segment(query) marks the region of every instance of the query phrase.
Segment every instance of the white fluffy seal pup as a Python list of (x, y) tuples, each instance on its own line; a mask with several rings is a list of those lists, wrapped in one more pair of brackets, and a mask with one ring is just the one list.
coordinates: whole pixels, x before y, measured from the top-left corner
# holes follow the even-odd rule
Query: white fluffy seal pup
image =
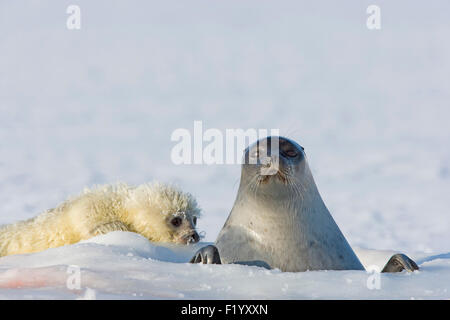
[(195, 229), (197, 220), (200, 215), (200, 210), (195, 199), (191, 194), (183, 192), (176, 187), (159, 183), (153, 183), (133, 187), (123, 184), (101, 186), (91, 189), (87, 189), (79, 195), (67, 200), (55, 208), (47, 211), (31, 219), (0, 227), (0, 256), (36, 252), (51, 248), (75, 243), (95, 236), (113, 231), (128, 231), (138, 233), (153, 242), (169, 242), (182, 244), (195, 243), (201, 239)]
[[(238, 193), (232, 210), (217, 238), (214, 246), (208, 246), (199, 250), (192, 259), (191, 263), (234, 263), (263, 266), (269, 268), (278, 268), (283, 271), (297, 272), (311, 270), (365, 270), (326, 207), (319, 193), (308, 165), (304, 148), (292, 140), (281, 137), (269, 137), (258, 141), (245, 150)], [(394, 255), (383, 271), (387, 272), (400, 271), (406, 268), (412, 270), (417, 267), (414, 262), (404, 255)]]

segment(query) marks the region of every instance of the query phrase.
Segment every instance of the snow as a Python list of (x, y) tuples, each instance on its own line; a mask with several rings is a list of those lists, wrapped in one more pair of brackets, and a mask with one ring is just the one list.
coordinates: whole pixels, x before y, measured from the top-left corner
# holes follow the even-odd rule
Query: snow
[[(0, 1), (0, 225), (30, 218), (90, 186), (121, 181), (136, 185), (154, 180), (175, 183), (194, 194), (204, 211), (198, 229), (206, 234), (204, 241), (213, 243), (229, 212), (237, 192), (240, 169), (238, 165), (175, 165), (170, 161), (171, 133), (180, 127), (192, 130), (194, 120), (202, 120), (204, 128), (275, 128), (304, 146), (319, 190), (333, 217), (366, 266), (384, 263), (391, 252), (404, 252), (419, 260), (420, 272), (381, 276), (381, 290), (368, 290), (366, 282), (370, 274), (363, 272), (310, 272), (295, 274), (236, 265), (210, 266), (184, 264), (191, 252), (153, 245), (133, 235), (105, 236), (83, 243), (34, 254), (0, 258), (0, 298), (344, 298), (449, 298), (450, 188), (450, 107), (450, 59), (448, 1), (437, 1), (432, 5), (407, 1), (376, 1), (381, 9), (381, 31), (371, 31), (366, 28), (368, 2), (246, 1), (137, 1), (77, 1), (82, 15), (81, 30), (66, 30), (66, 4), (47, 0), (36, 2)], [(81, 266), (82, 288), (77, 291), (66, 289), (67, 269), (71, 264)]]
[[(250, 266), (234, 265), (207, 265), (186, 263), (195, 251), (206, 243), (189, 246), (165, 245), (154, 245), (138, 234), (118, 231), (97, 237), (77, 244), (51, 249), (35, 254), (9, 256), (0, 259), (0, 298), (9, 298), (48, 299), (54, 297), (66, 299), (181, 299), (306, 299), (315, 298), (322, 299), (342, 297), (353, 299), (372, 299), (387, 298), (410, 299), (448, 298), (450, 287), (450, 255), (439, 257), (421, 257), (420, 271), (412, 273), (388, 274), (381, 274), (379, 289), (368, 289), (367, 280), (373, 274), (362, 271), (321, 271), (298, 273), (290, 273)], [(368, 250), (356, 250), (363, 263), (377, 264), (382, 267), (391, 253)], [(67, 284), (71, 275), (67, 270), (75, 265), (80, 268), (80, 289), (70, 289)]]

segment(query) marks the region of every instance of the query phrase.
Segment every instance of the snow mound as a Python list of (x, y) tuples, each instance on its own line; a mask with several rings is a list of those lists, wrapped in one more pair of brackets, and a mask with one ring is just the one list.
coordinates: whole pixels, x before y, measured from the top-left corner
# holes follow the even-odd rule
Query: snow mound
[[(187, 263), (197, 249), (208, 243), (203, 243), (187, 246), (153, 244), (141, 236), (130, 232), (114, 232), (72, 245), (50, 249), (38, 253), (0, 257), (0, 298), (5, 299), (188, 299), (379, 299), (405, 299), (450, 298), (450, 253), (431, 256), (410, 256), (418, 262), (421, 270), (413, 273), (381, 274), (379, 280), (379, 289), (369, 289), (367, 284), (370, 278), (379, 275), (360, 271), (316, 271), (297, 273), (291, 273), (239, 265), (203, 265)], [(355, 249), (365, 267), (373, 265), (382, 266), (393, 252), (362, 249)], [(77, 274), (79, 270), (79, 287), (74, 286), (74, 278)]]

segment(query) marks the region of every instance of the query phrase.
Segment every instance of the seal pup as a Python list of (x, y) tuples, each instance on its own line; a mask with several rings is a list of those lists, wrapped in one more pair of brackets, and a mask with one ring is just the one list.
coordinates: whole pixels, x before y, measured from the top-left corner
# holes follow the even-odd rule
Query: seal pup
[[(245, 150), (238, 193), (230, 214), (218, 236), (214, 246), (210, 245), (199, 250), (189, 262), (194, 263), (233, 263), (262, 266), (268, 268), (277, 268), (283, 271), (297, 272), (311, 270), (364, 270), (364, 268), (348, 243), (326, 207), (319, 193), (306, 159), (304, 148), (292, 140), (282, 137), (267, 137), (256, 142)], [(414, 266), (405, 255), (395, 255), (382, 271), (401, 271), (405, 268), (409, 270)], [(389, 267), (390, 262), (396, 262), (396, 267)]]
[(191, 194), (184, 192), (173, 186), (160, 183), (151, 183), (135, 187), (122, 184), (99, 186), (92, 189), (86, 189), (79, 195), (67, 200), (55, 208), (47, 211), (33, 218), (10, 225), (0, 226), (0, 256), (36, 252), (55, 247), (71, 244), (113, 231), (126, 231), (138, 233), (153, 242), (168, 242), (182, 244), (195, 243), (199, 241), (200, 235), (195, 231), (197, 219), (200, 215), (200, 210), (195, 199)]

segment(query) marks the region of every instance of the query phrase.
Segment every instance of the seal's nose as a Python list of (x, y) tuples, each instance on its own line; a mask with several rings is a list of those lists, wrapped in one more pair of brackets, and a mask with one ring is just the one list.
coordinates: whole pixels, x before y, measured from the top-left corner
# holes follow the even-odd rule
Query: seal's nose
[(260, 169), (260, 174), (264, 176), (272, 176), (278, 173), (279, 171), (279, 156), (274, 154), (269, 157), (267, 157), (261, 161), (262, 165)]
[(187, 241), (189, 243), (197, 243), (200, 239), (200, 237), (197, 232), (193, 231), (195, 232), (191, 235), (189, 237)]

